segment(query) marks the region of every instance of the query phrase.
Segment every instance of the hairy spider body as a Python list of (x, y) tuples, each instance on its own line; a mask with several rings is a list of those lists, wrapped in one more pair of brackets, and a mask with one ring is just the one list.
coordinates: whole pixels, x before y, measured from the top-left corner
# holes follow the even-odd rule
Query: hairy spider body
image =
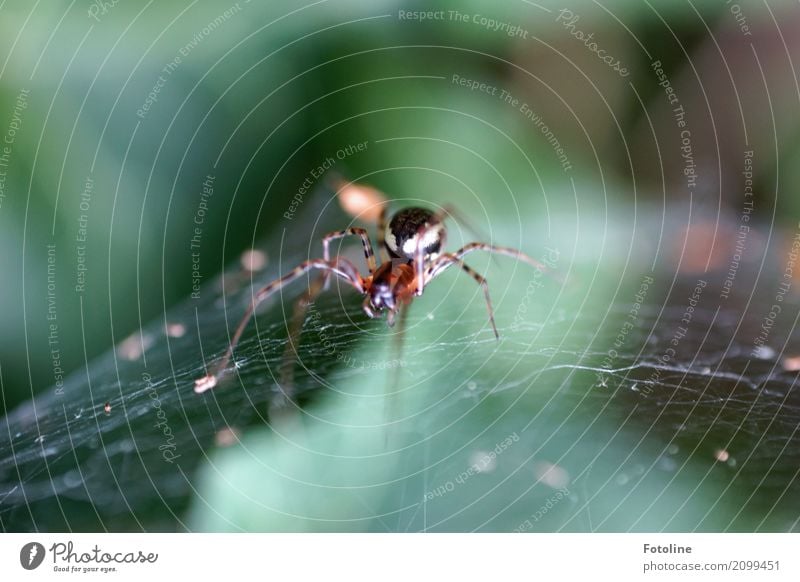
[[(227, 365), (240, 338), (258, 305), (278, 290), (314, 269), (323, 271), (323, 288), (327, 288), (331, 273), (364, 295), (363, 310), (371, 319), (386, 313), (388, 325), (393, 326), (398, 313), (416, 297), (422, 295), (426, 285), (451, 266), (457, 265), (483, 288), (489, 319), (496, 338), (500, 339), (494, 320), (488, 284), (484, 278), (463, 262), (465, 254), (478, 250), (509, 256), (545, 271), (544, 265), (515, 249), (477, 242), (468, 244), (454, 253), (442, 253), (446, 237), (444, 218), (453, 211), (445, 208), (438, 212), (414, 207), (398, 211), (387, 225), (385, 206), (378, 221), (378, 240), (383, 260), (378, 266), (371, 243), (366, 229), (354, 227), (330, 233), (323, 237), (323, 258), (306, 261), (282, 277), (268, 284), (257, 291), (231, 339), (228, 349), (215, 372), (195, 381), (195, 391), (199, 393), (214, 387)], [(349, 236), (357, 236), (361, 239), (368, 275), (362, 276), (352, 262), (340, 257), (330, 258), (330, 242)]]
[(390, 256), (396, 259), (407, 259), (411, 261), (419, 250), (424, 255), (429, 258), (434, 258), (438, 255), (446, 240), (446, 231), (441, 217), (429, 209), (412, 207), (401, 210), (394, 215), (391, 221), (385, 229), (385, 246)]

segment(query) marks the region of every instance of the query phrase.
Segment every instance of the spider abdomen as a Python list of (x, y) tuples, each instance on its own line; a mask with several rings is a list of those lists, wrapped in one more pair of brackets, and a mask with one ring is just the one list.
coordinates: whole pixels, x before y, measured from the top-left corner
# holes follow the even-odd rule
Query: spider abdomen
[(385, 238), (387, 250), (395, 258), (413, 259), (419, 247), (425, 256), (438, 254), (444, 243), (446, 232), (442, 222), (433, 211), (424, 208), (413, 207), (402, 210), (395, 214), (386, 228)]

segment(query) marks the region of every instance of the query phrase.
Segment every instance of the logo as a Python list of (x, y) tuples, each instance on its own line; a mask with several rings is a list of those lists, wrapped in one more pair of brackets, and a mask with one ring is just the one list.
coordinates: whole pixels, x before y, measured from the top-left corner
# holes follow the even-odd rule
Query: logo
[(30, 542), (23, 546), (20, 552), (20, 562), (23, 568), (27, 570), (33, 570), (40, 566), (45, 557), (45, 549), (42, 544), (35, 542)]

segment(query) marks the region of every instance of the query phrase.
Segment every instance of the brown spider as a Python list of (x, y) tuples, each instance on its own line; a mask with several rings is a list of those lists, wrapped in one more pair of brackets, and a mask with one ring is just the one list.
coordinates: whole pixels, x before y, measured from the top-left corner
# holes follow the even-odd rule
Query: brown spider
[[(443, 209), (438, 212), (416, 207), (399, 210), (386, 225), (386, 209), (384, 205), (378, 223), (378, 243), (384, 255), (382, 264), (377, 264), (372, 245), (366, 229), (355, 227), (329, 233), (323, 239), (323, 259), (307, 260), (284, 276), (266, 285), (258, 290), (236, 329), (224, 356), (213, 373), (195, 381), (195, 392), (200, 393), (214, 387), (231, 359), (233, 352), (258, 305), (274, 293), (314, 268), (324, 272), (324, 288), (328, 286), (330, 274), (334, 274), (364, 295), (363, 310), (372, 319), (385, 312), (388, 325), (393, 326), (398, 312), (416, 296), (421, 296), (426, 286), (447, 268), (457, 265), (474, 279), (483, 289), (491, 325), (497, 340), (499, 335), (495, 324), (487, 280), (463, 262), (463, 257), (472, 251), (481, 250), (513, 257), (543, 271), (547, 270), (543, 264), (515, 249), (478, 242), (471, 243), (453, 253), (442, 252), (446, 238), (444, 219), (453, 210)], [(348, 259), (338, 257), (332, 261), (330, 254), (330, 242), (347, 236), (360, 236), (369, 274), (364, 278)]]

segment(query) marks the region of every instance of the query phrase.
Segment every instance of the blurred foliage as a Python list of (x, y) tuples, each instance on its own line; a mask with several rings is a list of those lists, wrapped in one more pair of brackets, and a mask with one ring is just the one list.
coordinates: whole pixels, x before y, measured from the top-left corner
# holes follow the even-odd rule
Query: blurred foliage
[[(6, 332), (1, 341), (5, 408), (53, 383), (46, 318), (46, 244), (56, 244), (57, 304), (62, 368), (73, 370), (190, 293), (192, 283), (187, 249), (202, 183), (209, 172), (216, 176), (216, 194), (203, 226), (202, 271), (208, 278), (282, 218), (280, 212), (313, 167), (346, 144), (367, 141), (372, 145), (364, 155), (350, 158), (339, 169), (354, 175), (381, 169), (371, 180), (398, 196), (434, 202), (457, 200), (469, 212), (483, 212), (483, 222), (503, 208), (523, 216), (540, 215), (546, 190), (548, 210), (574, 213), (575, 208), (549, 144), (520, 122), (520, 114), (497, 99), (453, 86), (447, 79), (454, 73), (509, 89), (520, 83), (513, 59), (527, 59), (515, 39), (477, 25), (406, 22), (394, 17), (398, 9), (424, 9), (424, 4), (371, 3), (368, 9), (355, 2), (324, 2), (306, 6), (291, 2), (239, 3), (240, 10), (191, 48), (192, 39), (227, 8), (210, 3), (163, 2), (142, 6), (120, 3), (93, 19), (75, 5), (49, 3), (31, 12), (27, 3), (8, 2), (0, 26), (8, 58), (0, 83), (0, 110), (12, 113), (20, 88), (31, 91), (15, 145), (0, 222), (4, 248), (25, 251), (3, 253), (3, 272), (24, 275), (10, 278), (0, 287), (1, 302), (26, 308), (3, 310), (0, 325)], [(520, 2), (491, 7), (493, 19), (524, 23), (530, 33), (553, 37), (552, 24), (530, 14), (537, 9)], [(74, 289), (77, 274), (78, 220), (86, 214), (86, 280), (82, 309)], [(657, 22), (659, 17), (635, 3), (620, 2), (614, 7), (636, 21)], [(438, 9), (484, 14), (487, 4), (449, 2)], [(136, 115), (161, 76), (167, 81), (143, 120)], [(579, 143), (570, 145), (578, 181), (586, 170), (577, 161), (593, 153)], [(79, 206), (88, 176), (94, 184), (88, 211)], [(424, 167), (437, 158), (435, 171), (394, 172), (389, 168)], [(395, 141), (380, 146), (374, 141), (399, 136), (420, 138), (417, 142)], [(566, 135), (561, 112), (550, 124)], [(614, 186), (605, 196), (624, 196), (625, 188)], [(670, 7), (667, 16), (694, 20)], [(538, 63), (534, 75), (546, 76)]]

